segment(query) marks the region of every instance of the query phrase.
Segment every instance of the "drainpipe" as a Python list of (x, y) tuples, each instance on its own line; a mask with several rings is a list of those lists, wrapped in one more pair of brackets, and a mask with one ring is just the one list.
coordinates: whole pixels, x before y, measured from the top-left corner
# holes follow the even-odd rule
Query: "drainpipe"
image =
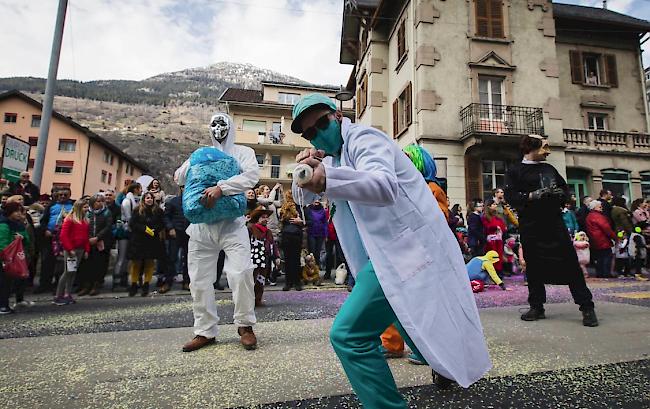
[[(647, 38), (641, 41), (640, 42), (638, 52), (638, 57), (640, 72), (640, 82), (642, 86), (642, 97), (644, 108), (644, 113), (646, 125), (645, 133), (650, 132), (650, 116), (648, 110), (648, 99), (646, 93), (646, 85), (645, 74), (643, 65), (642, 52), (641, 45), (649, 39)], [(645, 34), (639, 37), (640, 40)]]
[[(416, 1), (410, 1), (413, 32), (413, 51), (412, 56), (413, 78), (413, 83), (411, 99), (411, 110), (415, 111), (415, 114), (412, 113), (413, 124), (414, 128), (414, 138), (413, 142), (418, 143), (420, 138), (418, 112), (416, 105), (413, 101), (417, 101), (413, 94), (415, 92), (417, 96), (417, 90), (419, 90), (421, 86), (418, 79), (416, 55), (418, 47), (418, 30), (416, 18), (416, 7), (415, 5)], [(388, 107), (391, 107), (390, 102)]]
[(92, 143), (92, 139), (87, 134), (86, 136), (88, 140), (88, 145), (85, 168), (84, 176), (83, 181), (82, 192), (80, 197), (85, 195), (86, 182), (88, 170), (89, 162), (89, 156), (90, 150)]

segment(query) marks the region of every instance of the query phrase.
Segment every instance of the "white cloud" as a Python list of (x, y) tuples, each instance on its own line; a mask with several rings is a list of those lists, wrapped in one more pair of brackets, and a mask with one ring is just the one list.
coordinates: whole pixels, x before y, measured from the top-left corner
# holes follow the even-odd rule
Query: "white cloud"
[[(220, 61), (249, 62), (260, 67), (272, 69), (312, 82), (337, 84), (346, 82), (351, 67), (338, 65), (342, 0), (314, 0), (300, 4), (287, 0), (234, 0), (222, 1), (200, 0), (70, 0), (68, 10), (58, 77), (82, 80), (105, 79), (141, 79), (161, 73), (212, 64)], [(28, 1), (0, 0), (0, 36), (3, 40), (3, 61), (0, 65), (0, 77), (15, 76), (46, 76), (56, 12), (56, 0), (32, 0)], [(294, 9), (302, 6), (303, 12)]]
[[(633, 3), (636, 1), (634, 0), (608, 0), (607, 5), (609, 10), (615, 11), (623, 13), (627, 13), (631, 11)], [(580, 0), (580, 4), (582, 5), (594, 7), (602, 7), (603, 3), (603, 0)]]
[(255, 1), (256, 6), (243, 7), (227, 3), (214, 17), (212, 29), (216, 39), (213, 51), (213, 61), (226, 60), (247, 62), (289, 74), (311, 82), (337, 84), (346, 83), (352, 67), (338, 64), (342, 15), (342, 1), (316, 0), (303, 3), (303, 12), (290, 11), (291, 3), (286, 0)]

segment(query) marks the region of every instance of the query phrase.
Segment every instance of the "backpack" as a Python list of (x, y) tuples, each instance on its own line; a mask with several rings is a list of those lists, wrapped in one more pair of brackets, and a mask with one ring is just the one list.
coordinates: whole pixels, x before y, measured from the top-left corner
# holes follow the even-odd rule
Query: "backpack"
[(190, 158), (190, 166), (186, 178), (185, 189), (182, 196), (183, 210), (186, 218), (192, 223), (204, 223), (211, 224), (226, 220), (232, 220), (244, 215), (246, 210), (246, 200), (243, 193), (221, 197), (212, 208), (208, 209), (203, 204), (202, 199), (204, 190), (209, 187), (216, 186), (219, 181), (228, 179), (240, 173), (240, 169), (237, 160), (218, 149), (213, 147), (202, 147), (193, 152)]

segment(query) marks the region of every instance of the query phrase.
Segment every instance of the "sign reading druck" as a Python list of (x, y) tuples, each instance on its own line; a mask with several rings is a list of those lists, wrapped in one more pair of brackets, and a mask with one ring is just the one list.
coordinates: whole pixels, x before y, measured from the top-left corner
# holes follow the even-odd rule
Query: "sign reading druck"
[(20, 180), (20, 173), (28, 169), (29, 156), (31, 147), (28, 143), (9, 135), (5, 135), (5, 140), (3, 152), (2, 169), (2, 177), (13, 182)]

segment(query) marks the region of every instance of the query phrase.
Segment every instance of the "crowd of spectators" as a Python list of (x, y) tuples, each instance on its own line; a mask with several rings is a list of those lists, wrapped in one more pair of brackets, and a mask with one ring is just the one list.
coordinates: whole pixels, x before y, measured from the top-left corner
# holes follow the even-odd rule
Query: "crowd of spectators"
[[(55, 305), (75, 304), (75, 297), (97, 295), (107, 287), (114, 291), (127, 291), (129, 296), (148, 295), (154, 284), (159, 293), (167, 293), (177, 282), (183, 290), (188, 290), (190, 282), (187, 272), (188, 237), (185, 231), (189, 223), (183, 214), (182, 194), (166, 195), (159, 181), (154, 178), (146, 187), (132, 181), (117, 194), (111, 189), (73, 200), (69, 188), (58, 188), (49, 195), (40, 193), (38, 188), (25, 171), (14, 185), (1, 178), (0, 251), (9, 245), (17, 235), (22, 235), (31, 277), (26, 280), (11, 280), (0, 273), (0, 315), (32, 304), (24, 298), (26, 290), (32, 286), (34, 293), (52, 293)], [(260, 306), (264, 286), (275, 286), (284, 275), (283, 291), (301, 291), (306, 282), (319, 285), (334, 278), (334, 271), (348, 271), (331, 218), (333, 210), (324, 196), (303, 207), (298, 205), (290, 193), (277, 184), (271, 188), (263, 185), (246, 192), (247, 212), (256, 287), (256, 302)], [(583, 197), (578, 208), (574, 199), (561, 209), (568, 235), (588, 239), (589, 262), (593, 278), (628, 277), (645, 280), (643, 269), (648, 266), (647, 245), (650, 240), (650, 201), (642, 199), (634, 200), (628, 208), (625, 197), (613, 197), (610, 191), (603, 190), (598, 199)], [(517, 212), (505, 202), (503, 189), (497, 187), (489, 200), (473, 199), (464, 215), (460, 205), (451, 206), (446, 215), (467, 261), (493, 250), (499, 258), (493, 265), (499, 277), (525, 271), (525, 263), (518, 239)], [(224, 257), (222, 253), (215, 288), (222, 289), (221, 277)], [(310, 268), (325, 271), (322, 280), (311, 277)], [(345, 283), (350, 290), (354, 283), (352, 275), (345, 274)], [(114, 260), (111, 277), (108, 273), (112, 253)], [(10, 294), (15, 294), (15, 303), (9, 304)]]

